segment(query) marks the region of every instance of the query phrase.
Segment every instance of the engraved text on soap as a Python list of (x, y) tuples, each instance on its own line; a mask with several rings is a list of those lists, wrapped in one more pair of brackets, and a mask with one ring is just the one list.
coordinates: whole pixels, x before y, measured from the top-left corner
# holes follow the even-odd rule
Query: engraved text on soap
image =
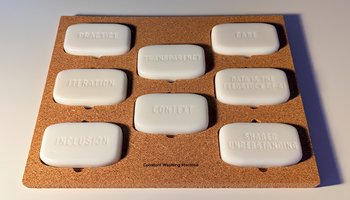
[(109, 137), (104, 137), (98, 136), (100, 137), (88, 136), (76, 137), (70, 136), (72, 137), (58, 137), (56, 138), (55, 145), (64, 146), (71, 146), (96, 145), (108, 145)]
[(245, 133), (244, 136), (244, 141), (232, 141), (228, 142), (229, 148), (234, 149), (269, 149), (273, 150), (292, 149), (297, 149), (299, 148), (297, 142), (279, 142), (275, 133)]
[(223, 85), (224, 89), (234, 90), (255, 89), (285, 89), (287, 88), (286, 83), (276, 83), (275, 77), (273, 76), (231, 76), (230, 79), (231, 83), (224, 83)]
[(69, 79), (68, 82), (68, 86), (77, 87), (103, 87), (114, 86), (114, 80), (98, 79)]
[(168, 106), (158, 105), (154, 105), (152, 111), (154, 112), (152, 113), (161, 114), (189, 114), (193, 112), (193, 106), (188, 106), (176, 105)]
[(201, 57), (200, 56), (199, 54), (195, 54), (191, 55), (148, 55), (144, 56), (146, 61), (199, 61)]
[(78, 37), (78, 38), (83, 39), (117, 39), (118, 37), (118, 33), (116, 32), (79, 32)]
[(236, 32), (236, 34), (235, 34), (237, 38), (257, 38), (257, 32)]

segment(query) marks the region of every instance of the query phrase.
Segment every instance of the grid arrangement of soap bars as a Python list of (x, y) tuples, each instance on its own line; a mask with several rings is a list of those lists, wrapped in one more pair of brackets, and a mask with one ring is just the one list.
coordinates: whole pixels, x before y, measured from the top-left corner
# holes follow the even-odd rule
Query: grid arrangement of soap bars
[[(247, 17), (164, 17), (160, 18), (138, 17), (115, 18), (101, 17), (62, 17), (53, 56), (61, 57), (61, 62), (53, 58), (33, 141), (37, 141), (29, 155), (23, 182), (27, 187), (236, 187), (314, 187), (319, 184), (319, 179), (292, 62), (283, 63), (278, 61), (291, 59), (282, 16), (251, 16)], [(155, 34), (166, 22), (172, 22), (176, 27), (161, 31), (150, 39), (150, 34)], [(33, 170), (38, 170), (52, 179), (48, 179), (29, 173)], [(59, 181), (61, 175), (75, 178), (66, 182)], [(202, 36), (197, 41), (192, 31)], [(62, 115), (53, 116), (58, 110)], [(183, 34), (176, 38), (173, 33)], [(264, 174), (275, 174), (268, 178)], [(156, 20), (164, 23), (155, 25)], [(99, 175), (98, 181), (91, 181)], [(306, 173), (299, 173), (302, 168)], [(277, 174), (283, 172), (283, 177)], [(174, 31), (181, 26), (181, 30)]]

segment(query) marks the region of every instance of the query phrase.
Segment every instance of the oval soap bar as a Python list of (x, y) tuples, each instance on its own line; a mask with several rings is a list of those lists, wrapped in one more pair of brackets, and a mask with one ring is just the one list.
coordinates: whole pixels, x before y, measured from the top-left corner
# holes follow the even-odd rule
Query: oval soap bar
[(219, 134), (220, 153), (223, 161), (231, 165), (242, 167), (257, 167), (261, 168), (289, 166), (298, 163), (302, 157), (302, 150), (298, 133), (296, 129), (291, 125), (275, 123), (232, 123), (224, 126), (220, 129)]
[(194, 94), (148, 94), (139, 97), (136, 101), (135, 106), (134, 124), (136, 129), (141, 132), (153, 134), (164, 134), (169, 135), (198, 133), (204, 130), (208, 127), (209, 120), (208, 111), (208, 106), (206, 98), (200, 95)]
[(110, 56), (121, 55), (126, 53), (130, 50), (131, 34), (129, 27), (119, 24), (76, 24), (68, 27), (65, 37), (64, 44), (64, 49), (68, 54), (86, 56), (92, 56), (98, 58), (102, 56)]
[(144, 47), (139, 50), (138, 59), (138, 72), (139, 76), (149, 79), (162, 79), (167, 80), (172, 82), (178, 79), (192, 79), (200, 77), (205, 73), (205, 57), (203, 48), (199, 46), (195, 45), (154, 45)]
[(97, 167), (107, 166), (115, 163), (119, 161), (121, 157), (123, 136), (121, 128), (115, 124), (107, 123), (95, 123), (64, 123), (52, 125), (46, 128), (43, 138), (40, 153), (41, 160), (48, 165), (56, 167), (69, 167), (74, 168)]
[(211, 35), (212, 45), (213, 51), (220, 54), (229, 55), (239, 55), (247, 57), (254, 55), (262, 55), (271, 54), (277, 52), (280, 46), (278, 36), (276, 29), (273, 25), (269, 24), (261, 23), (230, 23), (228, 24), (224, 24), (216, 25), (212, 30)]
[(59, 72), (57, 76), (53, 92), (53, 96), (55, 101), (60, 104), (66, 105), (79, 106), (92, 107), (98, 105), (112, 105), (120, 103), (125, 100), (126, 96), (127, 88), (127, 77), (125, 73), (121, 70), (109, 69), (71, 69)]
[(285, 73), (282, 70), (269, 68), (230, 68), (218, 72), (215, 77), (215, 82), (216, 96), (219, 101), (226, 104), (235, 105), (246, 105), (252, 107), (257, 107), (261, 105), (274, 105), (286, 102), (290, 96), (290, 92), (287, 77)]

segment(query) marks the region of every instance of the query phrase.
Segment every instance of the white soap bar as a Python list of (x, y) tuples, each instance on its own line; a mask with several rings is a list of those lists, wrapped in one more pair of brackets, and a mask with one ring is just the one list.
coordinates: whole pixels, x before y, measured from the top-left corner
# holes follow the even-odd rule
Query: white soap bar
[(57, 124), (47, 127), (44, 133), (40, 153), (41, 160), (48, 165), (56, 167), (86, 168), (87, 167), (100, 167), (113, 164), (119, 161), (121, 157), (123, 136), (121, 128), (115, 124), (107, 123), (60, 123), (62, 124)]
[(136, 101), (135, 106), (134, 124), (136, 129), (141, 132), (153, 134), (164, 134), (169, 135), (198, 133), (204, 130), (208, 127), (209, 120), (208, 111), (208, 106), (206, 98), (200, 95), (194, 94), (148, 94), (139, 97)]
[(220, 129), (219, 134), (220, 153), (223, 161), (231, 165), (242, 167), (257, 167), (261, 168), (289, 166), (298, 163), (302, 157), (302, 150), (298, 133), (296, 129), (291, 125), (275, 123), (232, 123), (224, 126)]
[(68, 54), (86, 56), (90, 56), (98, 58), (102, 56), (110, 56), (121, 55), (126, 53), (130, 51), (131, 33), (129, 27), (119, 24), (76, 24), (68, 27), (65, 38), (64, 43), (64, 49)]
[(211, 36), (212, 44), (213, 51), (220, 54), (229, 55), (240, 55), (245, 57), (249, 57), (253, 55), (262, 55), (271, 54), (277, 52), (279, 48), (279, 42), (278, 35), (276, 29), (273, 25), (269, 24), (261, 23), (231, 23), (229, 24), (222, 24), (215, 26), (212, 30)]
[(54, 99), (57, 103), (65, 105), (92, 107), (98, 105), (112, 105), (120, 103), (125, 100), (126, 96), (127, 88), (127, 77), (125, 73), (121, 70), (109, 69), (71, 69), (59, 72), (56, 78), (53, 94)]
[(257, 107), (261, 105), (274, 105), (284, 103), (290, 98), (290, 92), (288, 82), (286, 75), (282, 70), (269, 68), (231, 68), (220, 71), (216, 74), (215, 81), (216, 96), (219, 101), (226, 104), (235, 105), (246, 105), (252, 107)]
[(138, 72), (139, 76), (149, 79), (160, 79), (167, 80), (172, 82), (178, 79), (192, 79), (200, 77), (205, 73), (205, 57), (203, 48), (199, 46), (195, 45), (155, 45), (151, 46), (147, 46), (140, 49), (138, 55)]

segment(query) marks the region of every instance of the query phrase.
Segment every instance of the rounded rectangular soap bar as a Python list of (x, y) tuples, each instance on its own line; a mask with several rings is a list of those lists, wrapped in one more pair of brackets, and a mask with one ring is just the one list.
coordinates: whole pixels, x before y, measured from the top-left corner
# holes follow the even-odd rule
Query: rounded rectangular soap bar
[(40, 152), (40, 158), (45, 164), (56, 167), (86, 168), (87, 167), (99, 167), (111, 165), (119, 161), (121, 157), (123, 136), (121, 128), (115, 124), (94, 122), (90, 123), (64, 123), (51, 125), (45, 129)]
[(234, 123), (223, 126), (220, 130), (219, 134), (220, 154), (223, 161), (231, 165), (242, 167), (257, 167), (261, 168), (289, 166), (298, 163), (302, 157), (302, 149), (297, 129), (290, 125), (275, 123)]
[(150, 46), (147, 46), (140, 49), (138, 55), (138, 72), (139, 76), (149, 79), (160, 79), (167, 80), (172, 82), (178, 79), (192, 79), (201, 77), (205, 72), (205, 57), (203, 48), (199, 46), (195, 45), (154, 45)]
[(273, 25), (269, 24), (261, 23), (231, 23), (227, 24), (223, 24), (217, 25), (212, 29), (211, 36), (212, 45), (213, 51), (220, 54), (229, 55), (240, 55), (245, 57), (249, 57), (253, 55), (262, 55), (271, 54), (277, 52), (280, 46), (278, 36), (276, 29)]
[(66, 105), (79, 106), (92, 107), (98, 105), (112, 105), (120, 103), (125, 100), (126, 96), (127, 88), (127, 77), (125, 73), (121, 70), (109, 69), (71, 69), (59, 72), (57, 76), (53, 92), (53, 96), (55, 101), (60, 104)]
[(76, 24), (68, 27), (65, 37), (64, 44), (64, 49), (68, 54), (86, 56), (90, 56), (98, 58), (102, 56), (110, 56), (121, 55), (126, 53), (130, 51), (131, 33), (129, 27), (119, 24)]
[(136, 101), (135, 105), (134, 122), (136, 130), (146, 133), (155, 134), (164, 134), (168, 135), (187, 134), (197, 133), (205, 130), (208, 126), (209, 121), (208, 110), (208, 104), (206, 98), (200, 95), (194, 94), (148, 94), (139, 97)]
[(286, 102), (290, 96), (290, 92), (287, 77), (285, 73), (282, 70), (270, 68), (230, 68), (218, 72), (215, 77), (215, 84), (216, 96), (219, 101), (226, 104), (235, 105), (246, 105), (252, 107), (257, 107), (261, 105), (274, 105)]

